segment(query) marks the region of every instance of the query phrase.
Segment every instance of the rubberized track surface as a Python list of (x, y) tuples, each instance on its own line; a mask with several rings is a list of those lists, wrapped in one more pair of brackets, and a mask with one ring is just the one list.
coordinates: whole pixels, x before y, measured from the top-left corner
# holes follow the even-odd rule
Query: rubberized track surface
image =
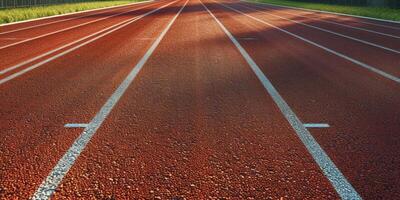
[(221, 199), (400, 199), (400, 151), (398, 147), (400, 143), (400, 24), (237, 1), (191, 0), (157, 1), (39, 20), (0, 27), (0, 199)]

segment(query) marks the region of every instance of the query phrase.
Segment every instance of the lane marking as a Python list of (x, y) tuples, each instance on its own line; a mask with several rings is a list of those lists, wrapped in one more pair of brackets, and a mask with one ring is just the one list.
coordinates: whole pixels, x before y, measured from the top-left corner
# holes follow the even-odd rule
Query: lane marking
[[(398, 39), (400, 39), (400, 36), (398, 36), (390, 34), (380, 32), (364, 28), (353, 26), (348, 25), (339, 23), (332, 21), (329, 20), (325, 18), (321, 18), (323, 17), (321, 15), (318, 20), (319, 21), (332, 24), (349, 28), (359, 30), (368, 32), (381, 35)], [(245, 5), (252, 5), (258, 8), (263, 9), (273, 10), (275, 11), (277, 10), (283, 13), (294, 16), (307, 18), (308, 19), (316, 19), (308, 16), (310, 14), (298, 14), (287, 12), (274, 8), (272, 7), (274, 6), (267, 7), (267, 5), (264, 6), (255, 4), (248, 3), (246, 2), (247, 4)], [(243, 2), (245, 2), (244, 0)]]
[[(104, 31), (106, 30), (102, 30), (93, 34), (95, 35), (98, 33), (103, 32), (105, 33), (103, 33), (74, 47), (66, 50), (60, 53), (42, 61), (24, 69), (2, 79), (0, 79), (0, 85), (1, 85), (7, 82), (28, 72), (58, 58), (71, 52), (79, 48), (99, 39), (120, 29), (153, 13), (171, 4), (176, 2), (177, 0), (174, 1), (163, 6), (159, 8), (148, 12), (138, 17), (135, 17), (124, 21), (114, 25), (112, 27), (107, 28), (112, 30), (105, 32)], [(83, 40), (89, 38), (89, 36), (86, 37), (79, 40), (66, 45), (62, 47), (58, 48), (46, 53), (29, 60), (25, 61), (10, 68), (8, 68), (2, 71), (4, 73), (9, 71), (20, 67), (34, 60), (41, 58), (61, 49), (67, 46), (70, 46)], [(150, 5), (148, 6), (144, 6), (147, 7), (152, 6)], [(114, 29), (112, 29), (114, 27), (118, 27)]]
[(128, 13), (138, 10), (139, 9), (133, 9), (135, 10), (130, 10), (125, 12), (119, 13), (105, 17), (94, 20), (80, 24), (66, 28), (48, 33), (31, 38), (17, 42), (3, 46), (0, 46), (0, 50), (1, 50), (14, 46), (31, 41), (42, 38), (47, 36), (52, 35), (69, 30), (84, 26), (90, 24), (108, 19), (114, 17)]
[[(137, 2), (124, 5), (115, 6), (102, 8), (98, 9), (88, 10), (85, 12), (92, 12), (100, 10), (104, 10), (105, 11), (90, 14), (88, 15), (79, 16), (71, 18), (64, 19), (50, 22), (36, 25), (26, 27), (12, 30), (3, 32), (0, 32), (0, 35), (2, 35), (17, 32), (29, 29), (40, 27), (44, 26), (58, 23), (82, 18), (104, 13), (111, 11), (115, 11), (123, 9), (126, 7), (128, 7), (128, 8), (132, 5), (142, 4), (144, 3), (151, 2), (154, 0), (150, 0), (150, 1)], [(76, 12), (72, 13), (67, 13), (70, 14), (76, 14), (85, 13), (83, 12)], [(58, 15), (56, 16), (49, 16), (52, 17), (59, 17), (63, 15)], [(38, 18), (40, 19), (36, 19), (36, 20), (43, 19), (45, 18)], [(24, 22), (28, 22), (26, 21), (22, 21), (21, 23)], [(112, 9), (115, 8), (117, 9)]]
[(64, 127), (67, 128), (85, 128), (89, 125), (88, 124), (80, 123), (68, 123), (70, 124), (65, 124)]
[[(241, 1), (258, 4), (264, 4), (277, 7), (289, 8), (297, 10), (302, 10), (307, 11), (314, 14), (319, 13), (324, 13), (333, 15), (346, 16), (350, 17), (357, 18), (372, 20), (391, 23), (396, 24), (400, 24), (400, 22), (398, 21), (388, 20), (375, 18), (369, 17), (360, 16), (348, 14), (332, 12), (326, 11), (309, 9), (296, 7), (288, 6), (273, 4), (266, 3), (262, 2), (254, 2), (246, 0), (238, 0)], [(373, 25), (386, 27), (396, 29), (400, 29), (400, 28), (387, 25), (380, 24), (369, 22), (359, 21), (355, 21), (353, 22), (357, 22), (369, 24)]]
[(214, 19), (221, 28), (236, 47), (254, 72), (266, 90), (272, 98), (284, 116), (290, 124), (313, 158), (335, 189), (336, 191), (342, 199), (357, 200), (361, 199), (361, 197), (336, 166), (326, 153), (320, 146), (308, 130), (304, 126), (300, 120), (281, 96), (269, 80), (264, 74), (259, 67), (246, 51), (235, 38), (205, 5), (200, 1), (203, 6)]
[(241, 40), (257, 40), (257, 38), (253, 37), (242, 37), (237, 39)]
[(323, 32), (329, 33), (335, 35), (349, 39), (355, 41), (368, 45), (388, 51), (398, 54), (400, 54), (400, 51), (383, 46), (370, 42), (360, 39), (356, 38), (346, 35), (332, 31), (322, 28), (305, 23), (294, 20), (276, 15), (268, 13), (268, 12), (257, 9), (244, 5), (237, 4), (240, 6), (248, 9), (258, 11), (267, 15), (273, 16), (278, 18), (293, 22), (308, 27), (319, 30)]
[(307, 123), (303, 124), (305, 126), (303, 127), (310, 128), (329, 128), (330, 126), (329, 124), (323, 123)]
[(81, 134), (75, 141), (70, 148), (64, 155), (35, 192), (31, 199), (36, 200), (44, 200), (49, 199), (56, 189), (64, 177), (75, 162), (80, 154), (84, 149), (92, 137), (96, 132), (110, 113), (115, 105), (120, 99), (127, 89), (131, 84), (146, 62), (150, 57), (179, 15), (187, 4), (189, 0), (187, 0), (184, 4), (155, 41), (125, 79), (119, 86), (84, 130)]
[(286, 30), (269, 23), (263, 20), (261, 20), (246, 13), (244, 13), (236, 9), (226, 5), (216, 2), (220, 5), (224, 7), (229, 9), (246, 16), (254, 20), (274, 28), (279, 30), (280, 31), (290, 35), (305, 42), (320, 48), (337, 56), (347, 60), (357, 65), (375, 73), (380, 75), (397, 83), (400, 83), (400, 78), (385, 72), (372, 66), (357, 60), (345, 55), (328, 48), (322, 45), (316, 43), (300, 36), (290, 32)]
[(0, 38), (0, 40), (22, 40), (26, 38), (24, 38)]
[(7, 23), (3, 24), (0, 24), (0, 27), (3, 27), (13, 25), (30, 22), (42, 20), (53, 18), (61, 17), (66, 16), (78, 14), (89, 12), (114, 8), (126, 6), (136, 4), (140, 4), (155, 1), (153, 0), (148, 0), (146, 1), (136, 2), (128, 4), (122, 5), (113, 6), (87, 10), (75, 12), (68, 13), (56, 15), (49, 16), (32, 19), (20, 21)]

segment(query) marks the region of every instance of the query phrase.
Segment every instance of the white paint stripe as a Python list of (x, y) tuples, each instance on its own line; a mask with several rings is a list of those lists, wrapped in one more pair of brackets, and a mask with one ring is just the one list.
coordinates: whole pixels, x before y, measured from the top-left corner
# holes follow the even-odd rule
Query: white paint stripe
[(89, 125), (88, 124), (76, 123), (68, 123), (70, 124), (65, 124), (64, 127), (67, 128), (85, 128)]
[[(365, 19), (376, 21), (387, 22), (389, 23), (400, 24), (400, 22), (398, 21), (388, 20), (375, 18), (369, 17), (360, 16), (348, 14), (332, 12), (328, 11), (316, 10), (304, 8), (295, 7), (291, 6), (280, 5), (267, 3), (261, 2), (257, 2), (246, 0), (238, 0), (240, 1), (251, 2), (249, 3), (264, 4), (278, 7), (289, 8), (294, 9), (307, 11), (317, 13), (324, 13), (342, 16), (346, 16), (351, 17)], [(381, 25), (383, 24), (379, 24), (366, 22), (367, 23), (375, 25)], [(360, 21), (356, 21), (358, 22), (365, 23), (361, 21)], [(396, 28), (397, 30), (397, 26), (392, 28)], [(387, 27), (392, 27), (390, 26), (389, 26)], [(383, 26), (385, 26), (384, 24)]]
[(176, 19), (185, 7), (189, 0), (187, 0), (156, 40), (137, 64), (117, 89), (107, 101), (78, 138), (75, 141), (68, 151), (64, 155), (53, 169), (48, 176), (39, 187), (31, 199), (36, 200), (40, 200), (49, 199), (57, 187), (74, 163), (80, 154), (84, 149), (92, 137), (112, 110), (113, 108), (122, 96), (133, 81), (146, 62), (152, 54), (168, 31)]
[(153, 0), (149, 0), (147, 1), (135, 2), (133, 3), (121, 5), (114, 6), (108, 7), (99, 8), (86, 10), (82, 11), (68, 13), (56, 15), (49, 16), (32, 19), (20, 21), (7, 23), (3, 24), (0, 24), (0, 27), (3, 27), (18, 24), (25, 23), (29, 22), (42, 20), (46, 19), (55, 18), (59, 17), (72, 15), (79, 14), (83, 13), (96, 11), (109, 9), (126, 6), (136, 4), (140, 4), (155, 1)]
[[(64, 19), (59, 20), (46, 23), (29, 26), (17, 29), (9, 30), (11, 31), (0, 32), (0, 35), (2, 35), (17, 32), (34, 28), (45, 26), (58, 23), (63, 22), (69, 21), (82, 18), (100, 14), (112, 11), (115, 11), (127, 8), (131, 5), (135, 5), (140, 4), (147, 2), (151, 2), (150, 1), (147, 1), (143, 2), (137, 2), (123, 5), (117, 6), (108, 7), (100, 9), (98, 9), (103, 11), (99, 12), (96, 12), (91, 14), (74, 17), (70, 18)], [(92, 12), (98, 10), (96, 9), (94, 10), (89, 10)], [(80, 12), (75, 12), (77, 13), (70, 13), (72, 14), (76, 14)], [(117, 8), (115, 9), (112, 8)]]
[(328, 33), (342, 37), (355, 41), (368, 45), (375, 47), (380, 48), (384, 50), (399, 54), (400, 54), (400, 51), (399, 51), (386, 47), (370, 42), (359, 39), (349, 36), (332, 31), (322, 28), (308, 24), (294, 20), (269, 13), (261, 10), (257, 9), (244, 5), (240, 5), (238, 6), (244, 7), (248, 9), (258, 11), (266, 14), (267, 15), (273, 16), (278, 18), (290, 21), (308, 27), (322, 31)]
[(208, 12), (215, 20), (233, 43), (237, 48), (243, 57), (247, 62), (256, 75), (281, 111), (296, 133), (325, 175), (334, 187), (336, 191), (342, 199), (357, 200), (362, 198), (359, 195), (335, 165), (306, 128), (305, 128), (300, 120), (281, 96), (272, 84), (269, 79), (265, 76), (261, 70), (251, 57), (234, 37), (203, 3), (201, 4), (206, 8)]
[(286, 30), (269, 23), (263, 20), (261, 20), (248, 14), (242, 12), (236, 9), (229, 6), (223, 5), (225, 4), (217, 3), (229, 9), (246, 16), (254, 20), (272, 27), (292, 36), (303, 41), (320, 48), (335, 55), (347, 60), (359, 66), (369, 70), (395, 82), (400, 83), (400, 78), (385, 72), (372, 66), (357, 60), (345, 55), (328, 48), (322, 45), (316, 43), (300, 36), (290, 32)]
[[(331, 21), (324, 19), (318, 19), (318, 21), (322, 22), (336, 25), (341, 26), (348, 28), (359, 30), (376, 34), (393, 38), (400, 39), (400, 36), (398, 36), (390, 34), (380, 32), (371, 30), (369, 29), (357, 27)], [(299, 14), (295, 14), (290, 12), (286, 12), (281, 10), (272, 8), (274, 6), (268, 7), (264, 6), (260, 6), (256, 4), (250, 4), (258, 8), (263, 9), (274, 10), (274, 11), (278, 10), (280, 12), (290, 15), (299, 17), (303, 17), (309, 19), (316, 19), (305, 15)]]
[[(79, 48), (99, 39), (105, 36), (126, 26), (134, 22), (163, 8), (177, 1), (173, 2), (169, 3), (159, 8), (146, 13), (138, 17), (135, 17), (131, 19), (126, 20), (120, 23), (113, 25), (113, 27), (111, 28), (118, 27), (114, 29), (112, 29), (110, 30), (95, 37), (76, 46), (51, 57), (33, 65), (15, 73), (9, 76), (2, 79), (0, 79), (0, 85), (5, 83), (30, 71), (41, 66), (42, 65), (47, 63), (58, 58), (71, 52)], [(34, 60), (38, 59), (56, 51), (64, 47), (60, 47), (60, 48), (53, 50), (52, 51), (42, 55), (34, 58)], [(14, 69), (30, 62), (33, 59), (26, 61), (17, 65), (13, 67)], [(88, 38), (82, 38), (81, 40), (71, 43), (65, 46), (69, 46)], [(5, 70), (9, 71), (13, 69), (9, 68)], [(99, 32), (103, 32), (105, 30), (103, 30)]]
[(17, 42), (3, 46), (0, 47), (0, 51), (1, 50), (17, 45), (31, 41), (45, 37), (56, 34), (62, 32), (63, 32), (80, 27), (90, 24), (108, 19), (114, 17), (128, 13), (138, 10), (136, 9), (132, 10), (130, 10), (125, 12), (119, 13), (105, 17), (94, 20), (80, 24), (66, 28), (56, 31), (55, 31), (41, 35), (31, 38)]
[(310, 128), (326, 128), (330, 127), (329, 124), (321, 123), (307, 123), (303, 124), (305, 126), (303, 127)]

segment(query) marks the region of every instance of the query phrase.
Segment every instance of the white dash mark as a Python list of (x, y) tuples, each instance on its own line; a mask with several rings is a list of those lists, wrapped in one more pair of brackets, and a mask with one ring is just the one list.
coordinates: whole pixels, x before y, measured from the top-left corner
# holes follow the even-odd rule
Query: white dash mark
[(331, 126), (329, 124), (321, 123), (307, 123), (303, 124), (305, 126), (303, 127), (310, 128), (327, 128)]
[(69, 124), (65, 124), (64, 127), (67, 128), (85, 128), (89, 125), (88, 124), (78, 123), (73, 123)]

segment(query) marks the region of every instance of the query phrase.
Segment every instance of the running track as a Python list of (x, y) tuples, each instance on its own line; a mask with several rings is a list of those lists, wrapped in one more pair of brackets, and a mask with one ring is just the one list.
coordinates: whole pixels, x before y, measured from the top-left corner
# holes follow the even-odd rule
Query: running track
[(400, 91), (400, 24), (240, 1), (224, 0), (185, 0), (167, 1), (161, 0), (1, 26), (0, 37), (0, 199), (244, 199), (400, 199)]

